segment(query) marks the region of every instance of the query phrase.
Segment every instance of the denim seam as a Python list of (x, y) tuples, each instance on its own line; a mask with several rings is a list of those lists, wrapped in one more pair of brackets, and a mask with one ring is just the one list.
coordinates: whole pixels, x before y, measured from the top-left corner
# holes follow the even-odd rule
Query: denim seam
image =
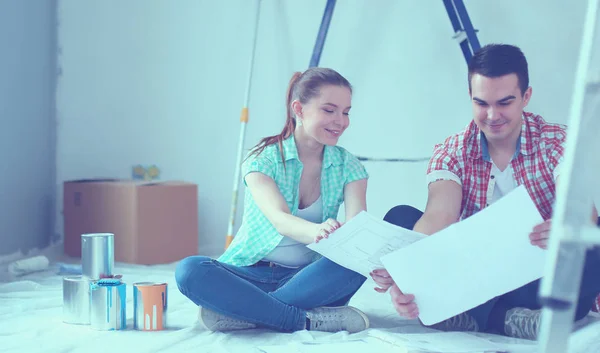
[[(251, 280), (259, 282), (266, 284), (273, 284), (277, 282), (273, 279), (273, 275), (271, 270), (270, 276), (268, 277), (257, 276), (253, 274), (249, 276), (248, 277), (247, 273), (241, 274), (230, 269), (226, 266), (222, 266), (224, 265), (218, 261), (212, 259), (212, 263), (229, 272), (245, 280)], [(270, 277), (271, 281), (269, 278)]]

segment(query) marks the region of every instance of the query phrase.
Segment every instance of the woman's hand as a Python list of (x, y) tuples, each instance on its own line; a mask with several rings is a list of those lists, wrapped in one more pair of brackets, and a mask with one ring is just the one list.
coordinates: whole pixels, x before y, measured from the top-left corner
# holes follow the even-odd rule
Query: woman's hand
[(374, 290), (380, 293), (384, 293), (395, 283), (387, 270), (383, 269), (377, 269), (370, 273), (371, 277), (379, 287), (375, 287)]
[(331, 219), (328, 219), (324, 222), (320, 224), (315, 224), (316, 230), (316, 234), (314, 239), (315, 243), (317, 243), (322, 239), (326, 238), (337, 229), (342, 226), (341, 225), (337, 220), (333, 219), (329, 218)]

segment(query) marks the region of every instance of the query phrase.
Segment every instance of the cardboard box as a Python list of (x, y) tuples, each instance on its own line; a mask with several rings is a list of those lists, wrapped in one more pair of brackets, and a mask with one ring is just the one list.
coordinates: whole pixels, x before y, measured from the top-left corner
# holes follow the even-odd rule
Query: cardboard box
[(75, 257), (81, 257), (81, 234), (90, 233), (114, 233), (115, 262), (142, 264), (155, 264), (170, 263), (198, 253), (198, 204), (197, 185), (184, 182), (149, 182), (126, 180), (76, 180), (64, 182), (63, 214), (64, 218), (64, 254)]

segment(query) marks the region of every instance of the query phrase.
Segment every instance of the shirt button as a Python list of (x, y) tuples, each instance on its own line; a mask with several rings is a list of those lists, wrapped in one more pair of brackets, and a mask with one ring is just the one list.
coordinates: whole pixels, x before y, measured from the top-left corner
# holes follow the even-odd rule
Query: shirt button
[(491, 175), (491, 179), (494, 179), (496, 177), (493, 175)]

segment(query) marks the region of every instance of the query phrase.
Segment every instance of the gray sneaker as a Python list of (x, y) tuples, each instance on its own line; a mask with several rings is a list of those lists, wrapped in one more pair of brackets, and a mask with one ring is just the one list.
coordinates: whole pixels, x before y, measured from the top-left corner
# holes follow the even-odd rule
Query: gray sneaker
[(512, 337), (532, 340), (536, 340), (538, 336), (541, 316), (541, 310), (534, 310), (518, 307), (507, 311), (504, 324), (504, 330), (506, 335)]
[(206, 308), (200, 307), (198, 318), (200, 323), (208, 330), (213, 331), (230, 331), (237, 330), (252, 329), (257, 327), (257, 325), (252, 323), (240, 320), (234, 319), (230, 317), (217, 313)]
[(477, 332), (479, 331), (479, 327), (477, 323), (473, 317), (466, 313), (462, 313), (436, 324), (427, 327), (429, 327), (437, 330), (446, 331), (458, 331)]
[(340, 307), (321, 307), (310, 310), (307, 313), (307, 317), (308, 321), (307, 330), (317, 331), (332, 332), (346, 331), (350, 333), (354, 333), (362, 331), (369, 327), (369, 321), (367, 316), (362, 312), (354, 307), (346, 306), (342, 306)]

